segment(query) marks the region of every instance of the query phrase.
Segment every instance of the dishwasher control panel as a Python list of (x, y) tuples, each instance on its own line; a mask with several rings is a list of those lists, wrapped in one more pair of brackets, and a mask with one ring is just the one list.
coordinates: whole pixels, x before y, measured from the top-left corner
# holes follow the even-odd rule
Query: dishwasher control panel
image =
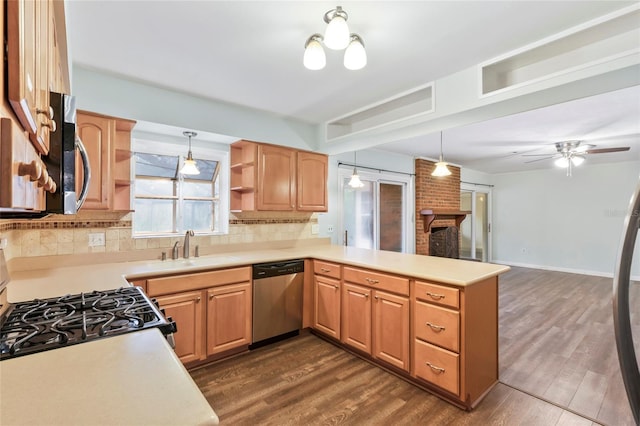
[(281, 262), (277, 262), (256, 264), (253, 265), (253, 274), (252, 272), (253, 279), (258, 279), (290, 274), (299, 273), (304, 271), (304, 260), (298, 260), (293, 260)]

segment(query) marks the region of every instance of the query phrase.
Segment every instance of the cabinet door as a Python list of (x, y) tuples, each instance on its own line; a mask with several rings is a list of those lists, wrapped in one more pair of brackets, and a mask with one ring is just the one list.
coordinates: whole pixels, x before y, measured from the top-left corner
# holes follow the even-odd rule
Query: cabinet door
[(32, 139), (37, 148), (44, 154), (48, 154), (50, 145), (49, 140), (49, 132), (51, 124), (51, 119), (49, 111), (50, 102), (49, 95), (49, 76), (50, 78), (49, 65), (51, 60), (49, 57), (49, 2), (43, 1), (36, 1), (36, 60), (35, 64), (36, 86), (35, 107), (36, 105), (36, 132)]
[[(110, 208), (111, 186), (111, 145), (115, 135), (115, 121), (110, 118), (81, 113), (77, 113), (77, 133), (86, 147), (91, 169), (91, 176), (88, 194), (83, 206), (84, 210), (106, 210)], [(76, 162), (76, 190), (78, 194), (83, 180), (81, 163)]]
[(365, 352), (371, 355), (371, 296), (371, 290), (367, 288), (345, 283), (343, 287), (342, 306), (342, 342), (355, 348)]
[(176, 323), (177, 331), (174, 335), (176, 345), (175, 352), (183, 363), (187, 363), (204, 359), (203, 342), (203, 333), (204, 315), (203, 304), (201, 300), (202, 292), (196, 291), (161, 297), (157, 298), (160, 307), (164, 309), (167, 316), (171, 317)]
[(333, 338), (340, 339), (340, 281), (322, 276), (315, 275), (314, 284), (314, 328)]
[(407, 371), (409, 370), (409, 343), (410, 339), (409, 330), (409, 298), (398, 296), (378, 291), (374, 291), (373, 316), (374, 329), (373, 338), (373, 355), (377, 358), (397, 367)]
[[(36, 59), (37, 55), (36, 46), (38, 36), (37, 25), (38, 21), (36, 7), (39, 2), (27, 0), (15, 0), (6, 2), (7, 42), (7, 93), (10, 104), (22, 126), (33, 140), (37, 130), (36, 119), (36, 96), (37, 86)], [(42, 154), (45, 147), (34, 144)]]
[(306, 152), (297, 152), (297, 210), (302, 211), (311, 211), (326, 212), (328, 208), (327, 182), (328, 178), (328, 159), (326, 155)]
[(245, 283), (216, 287), (208, 290), (207, 323), (207, 352), (208, 356), (243, 346), (248, 346), (251, 342), (252, 294), (250, 281)]
[(292, 211), (295, 207), (296, 190), (295, 175), (296, 172), (295, 151), (287, 148), (267, 145), (259, 145), (258, 150), (258, 177), (257, 210), (286, 211)]

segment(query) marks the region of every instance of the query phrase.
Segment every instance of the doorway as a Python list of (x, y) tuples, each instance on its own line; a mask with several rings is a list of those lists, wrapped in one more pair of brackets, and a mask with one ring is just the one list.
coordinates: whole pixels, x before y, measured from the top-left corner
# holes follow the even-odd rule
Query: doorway
[(341, 224), (340, 229), (342, 237), (341, 241), (344, 245), (361, 248), (376, 249), (410, 253), (414, 252), (414, 246), (412, 218), (413, 206), (408, 195), (411, 191), (413, 182), (412, 176), (380, 171), (374, 172), (358, 169), (359, 176), (364, 185), (360, 188), (351, 188), (348, 184), (354, 169), (340, 168), (339, 173), (339, 180), (341, 208)]
[(491, 259), (491, 240), (490, 236), (491, 228), (491, 187), (478, 189), (475, 185), (462, 184), (460, 196), (460, 209), (464, 211), (471, 211), (472, 213), (461, 223), (460, 230), (460, 258), (463, 259), (487, 262)]

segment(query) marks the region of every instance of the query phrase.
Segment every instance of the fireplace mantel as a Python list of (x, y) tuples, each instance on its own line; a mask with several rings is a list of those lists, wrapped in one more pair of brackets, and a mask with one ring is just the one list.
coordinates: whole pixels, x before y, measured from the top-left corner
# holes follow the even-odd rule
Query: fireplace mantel
[(454, 219), (457, 227), (459, 228), (461, 223), (471, 211), (440, 210), (434, 209), (425, 209), (420, 211), (420, 213), (423, 217), (424, 225), (424, 232), (426, 233), (430, 232), (431, 227), (432, 223), (436, 220), (450, 219)]

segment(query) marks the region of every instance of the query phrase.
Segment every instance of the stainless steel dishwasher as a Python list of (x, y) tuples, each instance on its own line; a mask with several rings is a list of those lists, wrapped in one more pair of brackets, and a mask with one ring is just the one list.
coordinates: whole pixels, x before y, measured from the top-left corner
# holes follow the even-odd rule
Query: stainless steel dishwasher
[(291, 261), (257, 264), (253, 265), (253, 312), (252, 349), (293, 335), (297, 335), (302, 327), (302, 305), (304, 260), (292, 260)]

